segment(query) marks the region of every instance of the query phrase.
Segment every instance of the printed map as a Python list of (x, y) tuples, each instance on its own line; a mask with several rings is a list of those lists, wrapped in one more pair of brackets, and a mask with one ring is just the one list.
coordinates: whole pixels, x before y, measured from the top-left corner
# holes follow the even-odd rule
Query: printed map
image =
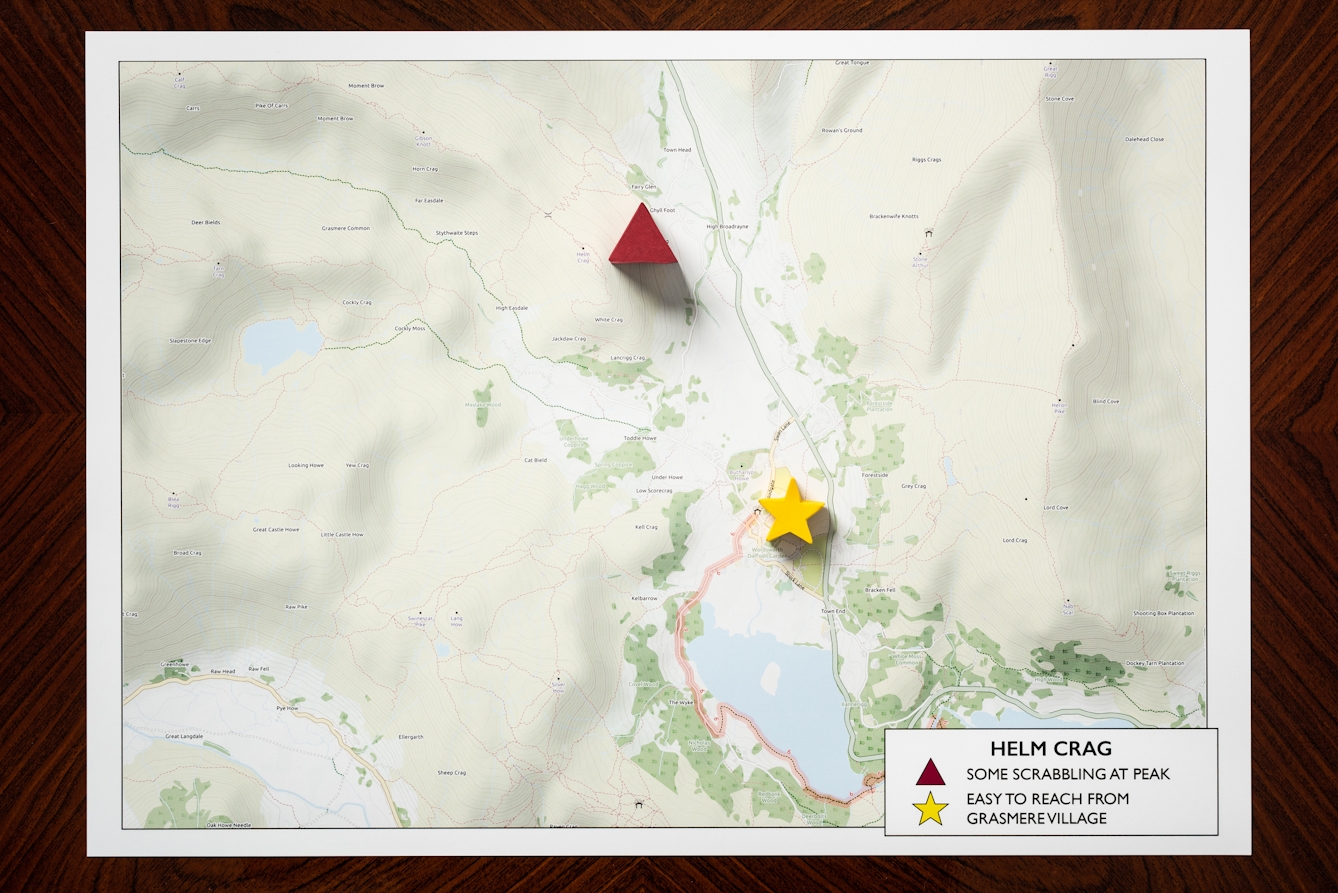
[[(882, 824), (885, 729), (1046, 726), (1206, 726), (1205, 73), (1202, 61), (828, 61), (752, 62), (125, 64), (121, 70), (121, 185), (123, 825), (134, 828), (243, 827), (869, 826)], [(611, 265), (608, 254), (643, 203), (678, 263)], [(784, 494), (790, 482), (824, 509), (811, 518), (812, 544), (790, 535), (770, 543), (760, 499)]]

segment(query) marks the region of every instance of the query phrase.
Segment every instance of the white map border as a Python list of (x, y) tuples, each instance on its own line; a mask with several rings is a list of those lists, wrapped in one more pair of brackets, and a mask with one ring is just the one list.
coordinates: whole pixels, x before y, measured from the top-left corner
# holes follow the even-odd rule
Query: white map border
[[(839, 854), (1249, 854), (1251, 850), (1250, 675), (1249, 218), (1249, 31), (1024, 32), (318, 33), (85, 33), (87, 201), (87, 754), (88, 856), (470, 855)], [(485, 59), (759, 59), (792, 58), (1014, 59), (1056, 58), (1202, 58), (1207, 60), (1207, 299), (1209, 575), (1213, 581), (1213, 628), (1208, 640), (1208, 680), (1218, 734), (1220, 835), (1213, 837), (1080, 838), (887, 838), (880, 827), (864, 829), (411, 829), (164, 832), (121, 828), (120, 437), (118, 65), (122, 60)]]

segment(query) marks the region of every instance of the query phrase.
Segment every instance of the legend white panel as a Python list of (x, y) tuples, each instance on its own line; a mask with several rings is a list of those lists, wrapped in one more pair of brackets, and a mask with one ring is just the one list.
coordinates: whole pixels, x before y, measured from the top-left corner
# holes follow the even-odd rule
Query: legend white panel
[(1218, 832), (1217, 729), (1091, 729), (887, 730), (886, 735), (886, 836), (1031, 835), (1161, 836), (1214, 835)]

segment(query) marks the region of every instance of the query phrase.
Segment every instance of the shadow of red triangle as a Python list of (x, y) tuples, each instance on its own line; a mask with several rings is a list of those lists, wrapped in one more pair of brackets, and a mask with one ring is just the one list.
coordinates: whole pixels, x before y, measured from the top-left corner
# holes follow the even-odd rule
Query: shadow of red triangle
[(635, 264), (639, 263), (668, 264), (677, 263), (676, 258), (651, 216), (644, 202), (638, 207), (623, 234), (609, 257), (610, 264)]
[(918, 780), (916, 785), (946, 785), (942, 778), (932, 759), (929, 759)]

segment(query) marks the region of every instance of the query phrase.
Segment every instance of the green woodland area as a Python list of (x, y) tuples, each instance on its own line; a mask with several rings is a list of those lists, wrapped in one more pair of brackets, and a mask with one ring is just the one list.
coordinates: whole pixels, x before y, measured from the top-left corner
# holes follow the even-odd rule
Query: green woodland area
[[(178, 781), (174, 781), (171, 787), (159, 791), (160, 804), (150, 811), (144, 827), (150, 829), (206, 828), (209, 823), (228, 825), (233, 821), (224, 815), (212, 815), (202, 805), (202, 797), (212, 784), (196, 778), (190, 788), (186, 788)], [(195, 809), (189, 808), (193, 802)]]

